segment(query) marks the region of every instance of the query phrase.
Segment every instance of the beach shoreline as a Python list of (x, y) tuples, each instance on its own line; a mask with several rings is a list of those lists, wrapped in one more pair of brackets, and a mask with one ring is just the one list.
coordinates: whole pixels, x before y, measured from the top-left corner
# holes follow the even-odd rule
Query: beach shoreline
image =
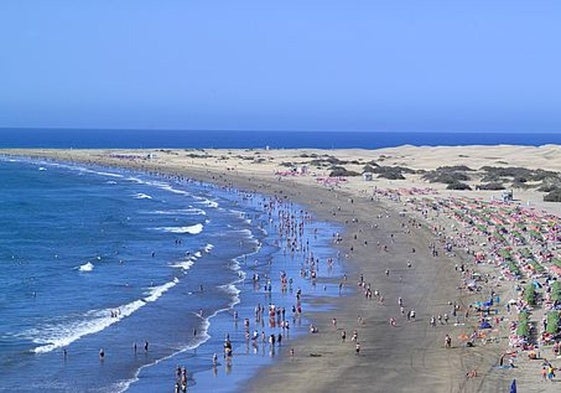
[[(484, 337), (478, 337), (477, 345), (469, 348), (459, 337), (477, 328), (479, 321), (476, 311), (464, 319), (469, 304), (489, 298), (491, 292), (503, 299), (516, 297), (515, 283), (501, 279), (498, 268), (490, 263), (473, 264), (473, 257), (481, 235), (473, 234), (474, 241), (464, 250), (460, 247), (446, 254), (437, 232), (446, 240), (448, 235), (460, 238), (458, 220), (445, 207), (432, 211), (427, 207), (436, 200), (451, 198), (486, 199), (500, 196), (498, 192), (470, 192), (435, 190), (425, 184), (403, 184), (396, 180), (359, 181), (353, 182), (337, 178), (337, 182), (329, 183), (325, 171), (316, 168), (314, 174), (284, 174), (280, 164), (290, 156), (293, 166), (303, 167), (303, 155), (324, 155), (341, 159), (356, 156), (354, 151), (311, 151), (306, 150), (258, 152), (262, 162), (255, 162), (256, 151), (111, 150), (107, 151), (7, 150), (1, 153), (91, 164), (123, 167), (150, 172), (178, 174), (198, 180), (286, 199), (307, 207), (317, 219), (333, 222), (343, 226), (342, 239), (337, 245), (345, 261), (351, 295), (329, 300), (330, 312), (307, 316), (319, 327), (319, 333), (307, 335), (293, 342), (294, 354), (284, 353), (274, 365), (261, 371), (244, 390), (253, 392), (396, 391), (474, 392), (479, 391), (506, 391), (515, 377), (526, 391), (550, 391), (552, 386), (541, 383), (538, 373), (540, 366), (514, 355), (518, 367), (510, 369), (497, 368), (501, 355), (512, 352), (509, 346), (509, 326), (516, 317), (515, 313), (506, 311), (502, 302), (497, 308), (497, 325)], [(482, 152), (478, 147), (446, 148), (452, 152), (445, 163), (458, 166), (469, 158), (478, 164), (501, 161), (513, 165), (519, 160), (521, 166), (529, 167), (545, 165), (535, 153), (538, 148), (494, 147)], [(444, 149), (404, 147), (367, 153), (371, 156), (393, 162), (428, 166), (432, 154), (433, 166), (444, 156)], [(473, 293), (461, 289), (465, 271), (457, 271), (460, 265), (486, 275), (480, 291)], [(543, 207), (539, 192), (520, 191), (526, 205)], [(409, 320), (402, 315), (397, 301), (403, 299), (405, 311), (416, 310), (415, 320)], [(450, 322), (439, 322), (434, 327), (429, 323), (431, 316), (450, 314)], [(379, 296), (369, 299), (364, 295), (367, 286), (386, 298), (381, 302)], [(349, 340), (356, 329), (361, 352), (356, 354), (356, 343)], [(453, 339), (451, 348), (445, 348), (444, 337), (448, 334)], [(452, 318), (452, 305), (458, 305), (458, 321)], [(545, 147), (544, 160), (558, 148)], [(341, 332), (347, 331), (348, 338), (342, 343)], [(558, 205), (549, 205), (551, 212), (557, 212)], [(552, 171), (558, 163), (548, 160)], [(418, 192), (395, 193), (398, 189)], [(269, 158), (279, 153), (272, 165)], [(231, 157), (222, 161), (215, 157)]]

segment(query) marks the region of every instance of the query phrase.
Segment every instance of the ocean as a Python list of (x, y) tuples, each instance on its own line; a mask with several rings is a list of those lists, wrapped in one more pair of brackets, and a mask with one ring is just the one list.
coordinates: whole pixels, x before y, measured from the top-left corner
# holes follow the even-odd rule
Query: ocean
[[(297, 205), (175, 177), (158, 176), (118, 169), (3, 157), (0, 161), (0, 287), (0, 392), (173, 392), (178, 367), (186, 367), (188, 392), (242, 392), (244, 382), (287, 350), (291, 339), (305, 332), (308, 324), (304, 316), (311, 308), (309, 299), (315, 296), (339, 296), (337, 283), (344, 271), (331, 244), (333, 234), (341, 229), (331, 224), (313, 220)], [(267, 312), (271, 308), (277, 310), (277, 317), (255, 319), (258, 304)], [(303, 293), (303, 316), (294, 313), (298, 291)], [(233, 359), (222, 357), (225, 338), (231, 340)], [(283, 345), (269, 345), (270, 334), (282, 335)], [(318, 282), (309, 278), (312, 271), (317, 271)], [(289, 322), (289, 330), (279, 325), (284, 319)]]
[(505, 144), (538, 146), (548, 144), (561, 144), (561, 133), (498, 133), (478, 132), (468, 133), (424, 132), (288, 132), (270, 131), (266, 132), (248, 131), (218, 131), (142, 130), (100, 130), (60, 129), (18, 129), (0, 128), (0, 148), (196, 148), (266, 148), (320, 148), (324, 149), (345, 148), (361, 148), (370, 149), (401, 146), (407, 144), (421, 146), (490, 145)]

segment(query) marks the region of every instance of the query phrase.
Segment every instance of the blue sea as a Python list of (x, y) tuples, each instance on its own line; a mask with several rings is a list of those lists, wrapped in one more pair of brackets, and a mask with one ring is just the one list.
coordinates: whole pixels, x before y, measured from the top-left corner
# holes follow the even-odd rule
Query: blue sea
[[(0, 160), (0, 351), (0, 392), (174, 392), (177, 367), (186, 367), (189, 392), (243, 392), (243, 383), (288, 350), (291, 340), (305, 330), (309, 300), (315, 296), (339, 296), (337, 285), (343, 270), (331, 245), (333, 233), (340, 230), (332, 224), (314, 221), (297, 205), (175, 177), (159, 176), (125, 170), (5, 157)], [(255, 307), (284, 309), (291, 329), (283, 329), (267, 317), (256, 323)], [(303, 291), (302, 316), (293, 313), (297, 291)], [(229, 336), (233, 350), (233, 359), (223, 359), (223, 344)], [(282, 334), (283, 344), (273, 346), (260, 338)], [(259, 333), (259, 340), (247, 339), (246, 331)], [(318, 271), (318, 282), (309, 278), (312, 270)], [(296, 239), (298, 245), (293, 251), (286, 244)], [(289, 284), (283, 289), (279, 278), (284, 276)], [(218, 364), (212, 364), (215, 352), (218, 356)]]
[(285, 132), (276, 131), (260, 132), (255, 131), (159, 130), (123, 130), (39, 129), (18, 129), (0, 128), (0, 148), (175, 148), (263, 148), (267, 146), (271, 148), (320, 148), (324, 149), (343, 148), (361, 148), (370, 149), (401, 146), (407, 144), (420, 146), (491, 145), (504, 144), (540, 146), (546, 144), (561, 144), (561, 133), (528, 133), (448, 132)]

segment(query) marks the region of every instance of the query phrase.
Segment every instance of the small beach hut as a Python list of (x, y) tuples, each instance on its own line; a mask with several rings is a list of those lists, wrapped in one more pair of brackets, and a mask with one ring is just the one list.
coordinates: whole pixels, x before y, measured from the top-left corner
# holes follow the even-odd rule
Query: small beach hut
[(513, 190), (504, 190), (501, 194), (501, 198), (503, 202), (509, 202), (513, 201)]

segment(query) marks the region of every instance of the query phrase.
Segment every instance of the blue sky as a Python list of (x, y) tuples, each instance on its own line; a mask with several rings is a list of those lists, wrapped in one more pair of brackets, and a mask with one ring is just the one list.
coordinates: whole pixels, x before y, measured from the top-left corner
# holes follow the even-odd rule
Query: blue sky
[(449, 1), (393, 0), (385, 1), (321, 0), (247, 1), (225, 0), (125, 0), (97, 1), (1, 0), (0, 5), (0, 127), (54, 127), (283, 130), (561, 132), (561, 1)]

